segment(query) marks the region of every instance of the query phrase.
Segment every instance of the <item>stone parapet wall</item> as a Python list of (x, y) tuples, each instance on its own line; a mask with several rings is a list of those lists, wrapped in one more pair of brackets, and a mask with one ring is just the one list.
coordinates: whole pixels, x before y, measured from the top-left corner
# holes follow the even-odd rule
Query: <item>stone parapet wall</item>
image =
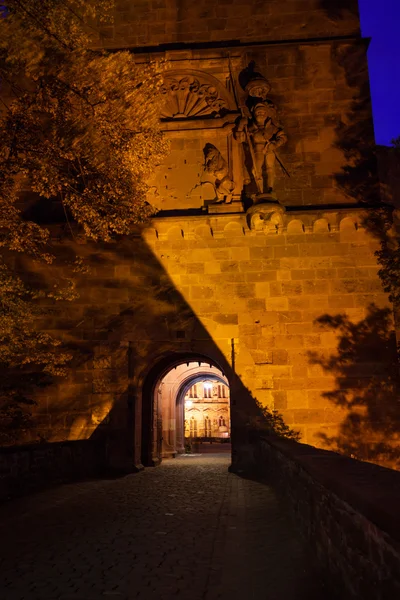
[(281, 40), (311, 37), (339, 36), (359, 34), (358, 0), (284, 0), (253, 0), (246, 2), (242, 0), (200, 0), (196, 2), (192, 0), (117, 0), (113, 24), (102, 29), (101, 43), (107, 47), (154, 46), (163, 44), (220, 42), (232, 40), (249, 41)]
[(105, 457), (105, 449), (102, 442), (90, 440), (81, 440), (48, 444), (44, 443), (35, 445), (4, 447), (0, 449), (0, 502), (19, 495), (37, 490), (50, 484), (58, 483), (97, 476), (104, 472), (106, 462)]
[(284, 498), (291, 510), (295, 521), (331, 577), (332, 588), (341, 599), (390, 600), (400, 596), (400, 522), (398, 508), (400, 500), (400, 473), (373, 465), (359, 462), (336, 454), (286, 440), (270, 439), (258, 440), (255, 458), (262, 472)]

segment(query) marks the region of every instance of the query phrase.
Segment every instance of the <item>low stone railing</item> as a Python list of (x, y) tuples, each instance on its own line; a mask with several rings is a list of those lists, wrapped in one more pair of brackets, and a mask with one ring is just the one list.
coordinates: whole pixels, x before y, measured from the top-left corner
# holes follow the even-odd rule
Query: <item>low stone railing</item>
[(362, 462), (310, 446), (283, 439), (260, 437), (256, 443), (255, 456), (258, 466), (289, 507), (295, 520), (332, 580), (333, 589), (338, 592), (341, 599), (390, 600), (400, 597), (400, 472), (388, 469), (369, 463)]
[(80, 440), (30, 445), (4, 447), (0, 448), (0, 502), (15, 496), (37, 490), (51, 484), (99, 476), (104, 471), (106, 460), (104, 443), (96, 440)]

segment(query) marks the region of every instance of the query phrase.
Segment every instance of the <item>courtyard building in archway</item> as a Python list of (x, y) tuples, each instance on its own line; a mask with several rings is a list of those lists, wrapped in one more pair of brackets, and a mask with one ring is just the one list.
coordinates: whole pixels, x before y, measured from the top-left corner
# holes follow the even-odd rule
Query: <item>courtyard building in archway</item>
[(223, 383), (214, 383), (208, 379), (206, 379), (194, 384), (185, 395), (184, 403), (185, 425), (185, 438), (192, 439), (201, 438), (209, 440), (216, 439), (229, 439), (230, 429), (230, 421), (229, 388)]

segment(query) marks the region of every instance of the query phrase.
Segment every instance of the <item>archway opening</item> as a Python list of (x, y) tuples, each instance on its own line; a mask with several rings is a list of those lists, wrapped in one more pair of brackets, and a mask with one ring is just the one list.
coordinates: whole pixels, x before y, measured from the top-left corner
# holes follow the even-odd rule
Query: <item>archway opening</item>
[(163, 458), (171, 458), (183, 453), (210, 452), (230, 452), (230, 394), (228, 378), (218, 366), (203, 357), (199, 358), (193, 356), (171, 363), (153, 378), (151, 388), (147, 385), (148, 393), (143, 392), (143, 415), (147, 412), (148, 418), (143, 421), (143, 465), (155, 465)]

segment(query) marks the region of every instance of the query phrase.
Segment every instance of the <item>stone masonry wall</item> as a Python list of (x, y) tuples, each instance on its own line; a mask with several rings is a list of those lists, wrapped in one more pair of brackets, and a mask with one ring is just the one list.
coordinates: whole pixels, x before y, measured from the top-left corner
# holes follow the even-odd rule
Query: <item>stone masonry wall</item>
[[(124, 453), (128, 461), (140, 462), (142, 404), (150, 401), (142, 392), (149, 370), (167, 355), (190, 353), (212, 360), (229, 379), (232, 402), (233, 442), (235, 446), (235, 422), (245, 429), (256, 416), (256, 401), (280, 411), (287, 424), (300, 431), (303, 441), (340, 450), (363, 459), (398, 466), (398, 408), (394, 405), (393, 376), (395, 341), (391, 323), (391, 308), (377, 276), (376, 244), (364, 228), (360, 205), (374, 188), (369, 150), (373, 137), (365, 45), (359, 37), (357, 2), (325, 0), (249, 2), (238, 0), (188, 2), (175, 0), (119, 2), (115, 24), (104, 32), (106, 47), (136, 47), (139, 61), (166, 57), (173, 81), (193, 77), (211, 86), (225, 102), (224, 114), (187, 115), (178, 109), (161, 123), (171, 142), (171, 154), (155, 174), (148, 199), (162, 211), (140, 235), (102, 247), (55, 240), (56, 251), (71, 257), (76, 253), (86, 259), (91, 273), (78, 281), (79, 301), (52, 307), (52, 316), (39, 325), (59, 336), (76, 352), (69, 378), (37, 393), (34, 426), (25, 436), (29, 442), (38, 434), (52, 441), (106, 435), (109, 449)], [(242, 212), (251, 202), (243, 185), (242, 149), (233, 132), (240, 115), (236, 96), (246, 95), (239, 76), (251, 67), (267, 78), (288, 142), (278, 153), (290, 176), (277, 166), (276, 196), (281, 206), (264, 220), (250, 211)], [(212, 142), (227, 162), (233, 181), (238, 182), (232, 205), (207, 206), (200, 179), (204, 166), (204, 146)], [(52, 285), (52, 269), (42, 272), (33, 263), (29, 268)], [(144, 53), (137, 46), (157, 46), (161, 44), (178, 44)], [(224, 48), (223, 41), (237, 41)], [(214, 40), (222, 44), (205, 47)]]
[(302, 531), (331, 578), (331, 585), (338, 597), (347, 599), (386, 600), (397, 597), (400, 592), (400, 525), (397, 508), (400, 497), (400, 474), (374, 465), (369, 465), (332, 453), (288, 441), (264, 438), (258, 441), (256, 453), (257, 463), (262, 473), (277, 489), (290, 508), (297, 527)]
[[(380, 397), (381, 405), (375, 416), (375, 429), (367, 417), (362, 427), (372, 391), (371, 374), (385, 380), (388, 356), (381, 348), (386, 345), (394, 352), (395, 342), (391, 326), (380, 337), (376, 334), (382, 326), (382, 314), (392, 310), (378, 278), (374, 250), (378, 247), (361, 225), (361, 215), (332, 212), (318, 214), (286, 213), (284, 228), (249, 231), (244, 216), (222, 216), (181, 221), (156, 220), (157, 237), (151, 229), (145, 234), (150, 246), (174, 284), (225, 356), (229, 356), (231, 339), (237, 342), (236, 371), (244, 385), (263, 404), (278, 409), (288, 424), (301, 432), (303, 441), (319, 446), (330, 439), (338, 443), (342, 450), (348, 443), (356, 455), (361, 452), (363, 437), (382, 442), (388, 434), (385, 428), (379, 431), (378, 419), (385, 421), (390, 413), (390, 397)], [(341, 332), (332, 326), (337, 315), (346, 315), (354, 325), (353, 331)], [(357, 349), (353, 357), (342, 354), (346, 340)], [(360, 430), (350, 428), (351, 414), (358, 414)], [(330, 315), (323, 324), (316, 321), (324, 315)]]
[[(102, 252), (88, 244), (73, 248), (87, 259), (92, 271), (79, 282), (80, 300), (69, 305), (55, 306), (53, 316), (42, 325), (78, 351), (69, 379), (41, 391), (37, 398), (37, 431), (50, 441), (87, 438), (107, 429), (116, 444), (129, 441), (135, 423), (141, 420), (141, 387), (147, 370), (168, 353), (199, 352), (219, 364), (231, 384), (231, 396), (236, 398), (245, 423), (251, 419), (251, 398), (280, 411), (286, 423), (301, 432), (303, 442), (336, 448), (365, 459), (397, 464), (390, 452), (391, 443), (396, 445), (395, 398), (390, 389), (387, 365), (392, 364), (395, 345), (390, 319), (391, 309), (376, 273), (375, 243), (361, 225), (361, 214), (347, 211), (287, 212), (281, 225), (265, 223), (261, 229), (250, 230), (244, 214), (155, 219), (143, 234), (145, 242), (135, 238), (105, 247)], [(340, 314), (349, 320), (347, 330), (336, 327)], [(235, 376), (241, 384), (240, 394), (232, 388)], [(247, 393), (247, 405), (239, 405)], [(322, 324), (316, 320), (329, 314)]]
[(359, 33), (358, 6), (357, 0), (258, 0), (200, 0), (196, 2), (189, 0), (117, 0), (113, 26), (103, 27), (101, 43), (107, 47), (119, 47), (156, 46), (161, 44), (194, 43), (236, 40), (245, 42), (254, 41), (301, 39), (308, 37), (345, 36)]

